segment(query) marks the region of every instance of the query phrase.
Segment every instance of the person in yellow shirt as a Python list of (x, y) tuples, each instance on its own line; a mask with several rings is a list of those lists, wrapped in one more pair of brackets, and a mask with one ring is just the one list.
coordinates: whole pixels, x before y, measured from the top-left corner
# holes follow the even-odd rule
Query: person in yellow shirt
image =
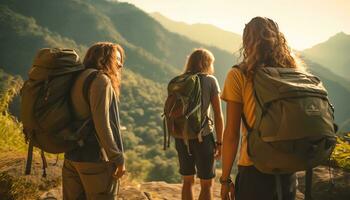
[[(284, 36), (279, 30), (278, 26), (273, 20), (263, 17), (254, 17), (245, 27), (243, 35), (242, 62), (238, 65), (234, 67), (228, 72), (221, 97), (227, 104), (226, 123), (224, 134), (222, 152), (222, 174), (220, 181), (222, 185), (221, 190), (221, 196), (223, 200), (228, 200), (232, 196), (237, 200), (272, 200), (277, 198), (276, 185), (274, 175), (266, 174), (259, 171), (254, 167), (254, 163), (249, 158), (247, 146), (247, 129), (241, 121), (246, 121), (248, 127), (253, 127), (255, 120), (255, 103), (253, 85), (254, 69), (267, 66), (277, 67), (296, 68), (300, 67), (291, 53)], [(294, 200), (296, 191), (296, 178), (295, 174), (281, 175), (283, 200)], [(240, 141), (241, 138), (241, 147), (239, 151), (238, 171), (234, 186), (234, 195), (230, 194), (230, 186), (233, 186), (230, 174), (233, 163), (236, 157)]]

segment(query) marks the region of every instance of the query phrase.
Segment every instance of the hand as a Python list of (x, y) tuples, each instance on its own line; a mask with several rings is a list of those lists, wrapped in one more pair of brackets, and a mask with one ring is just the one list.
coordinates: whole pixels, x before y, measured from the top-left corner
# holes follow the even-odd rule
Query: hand
[(221, 199), (224, 200), (234, 200), (235, 198), (234, 184), (232, 182), (231, 184), (227, 185), (229, 184), (222, 184), (221, 187)]
[(230, 194), (231, 200), (235, 200), (235, 188), (234, 183), (231, 183), (230, 186)]
[(126, 173), (126, 169), (125, 164), (124, 164), (117, 166), (117, 167), (113, 175), (113, 176), (115, 179), (119, 179)]
[(214, 158), (217, 160), (221, 159), (222, 147), (222, 145), (218, 145), (215, 147)]

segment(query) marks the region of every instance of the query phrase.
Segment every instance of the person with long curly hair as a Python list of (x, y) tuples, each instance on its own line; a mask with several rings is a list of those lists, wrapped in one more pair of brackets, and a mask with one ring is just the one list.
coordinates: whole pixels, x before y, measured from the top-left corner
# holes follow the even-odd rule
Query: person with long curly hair
[[(254, 123), (256, 118), (255, 113), (255, 105), (253, 85), (254, 74), (256, 69), (266, 67), (291, 68), (304, 68), (293, 55), (284, 36), (280, 31), (277, 23), (268, 18), (262, 17), (255, 17), (245, 26), (243, 36), (243, 45), (241, 50), (242, 62), (228, 72), (225, 82), (221, 98), (227, 103), (226, 120), (226, 126), (224, 132), (222, 155), (222, 175), (220, 179), (221, 185), (221, 197), (225, 200), (233, 198), (237, 200), (272, 200), (277, 198), (276, 189), (275, 176), (270, 174), (263, 173), (256, 169), (248, 154), (247, 139), (247, 129), (241, 121), (243, 115), (250, 128)], [(296, 189), (296, 178), (295, 174), (285, 174), (281, 176), (283, 200), (291, 200), (295, 199)], [(230, 176), (231, 170), (240, 144), (240, 149), (238, 155), (238, 173), (233, 184)], [(239, 133), (242, 129), (242, 135)], [(233, 185), (235, 189), (232, 191)]]
[(121, 73), (125, 57), (123, 48), (117, 44), (106, 42), (99, 42), (90, 47), (87, 52), (83, 62), (86, 68), (76, 79), (71, 92), (71, 101), (72, 111), (78, 120), (82, 120), (91, 119), (89, 128), (82, 130), (86, 136), (83, 141), (83, 144), (69, 152), (65, 153), (65, 158), (62, 173), (63, 181), (63, 199), (71, 200), (72, 199), (117, 199), (118, 183), (118, 179), (122, 177), (125, 172), (125, 168), (123, 152), (123, 147), (120, 133), (118, 103), (120, 92)]

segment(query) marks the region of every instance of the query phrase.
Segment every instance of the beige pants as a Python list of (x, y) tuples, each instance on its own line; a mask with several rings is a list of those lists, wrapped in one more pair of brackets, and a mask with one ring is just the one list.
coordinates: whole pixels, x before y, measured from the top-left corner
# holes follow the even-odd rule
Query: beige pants
[(88, 162), (76, 162), (65, 159), (64, 164), (62, 171), (63, 197), (64, 200), (85, 200), (83, 199), (92, 200), (117, 200), (118, 185), (117, 181), (111, 176), (115, 170), (115, 166), (111, 163), (102, 162), (98, 163)]

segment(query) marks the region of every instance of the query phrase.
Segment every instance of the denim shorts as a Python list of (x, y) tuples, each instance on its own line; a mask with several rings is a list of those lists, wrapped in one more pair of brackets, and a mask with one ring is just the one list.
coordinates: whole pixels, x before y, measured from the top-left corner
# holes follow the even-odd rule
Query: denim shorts
[(180, 169), (179, 171), (182, 176), (188, 176), (197, 174), (197, 177), (201, 179), (211, 179), (215, 177), (215, 160), (214, 156), (215, 150), (215, 143), (213, 134), (212, 133), (203, 137), (203, 141), (201, 142), (197, 139), (193, 139), (189, 140), (189, 151), (183, 139), (175, 139), (176, 148), (178, 155)]

